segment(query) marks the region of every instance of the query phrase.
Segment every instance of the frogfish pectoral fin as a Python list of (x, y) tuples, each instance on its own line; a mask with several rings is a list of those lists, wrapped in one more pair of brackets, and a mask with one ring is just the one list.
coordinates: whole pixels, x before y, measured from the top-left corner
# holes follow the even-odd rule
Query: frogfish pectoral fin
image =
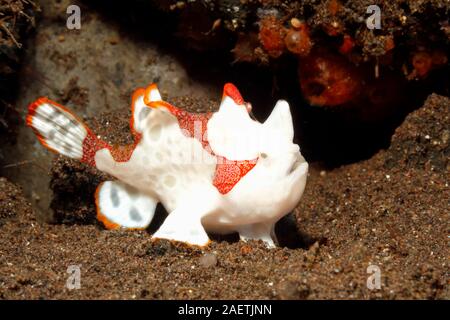
[(210, 240), (201, 222), (201, 218), (197, 215), (193, 216), (192, 211), (196, 208), (180, 207), (171, 212), (157, 232), (152, 237), (152, 239), (164, 239), (182, 242), (191, 245), (203, 247), (209, 244)]
[(157, 203), (157, 201), (150, 196), (141, 192), (134, 188), (119, 181), (106, 181), (99, 185), (96, 192), (97, 217), (104, 225), (107, 229), (114, 229), (122, 227), (132, 229), (145, 229), (151, 223)]

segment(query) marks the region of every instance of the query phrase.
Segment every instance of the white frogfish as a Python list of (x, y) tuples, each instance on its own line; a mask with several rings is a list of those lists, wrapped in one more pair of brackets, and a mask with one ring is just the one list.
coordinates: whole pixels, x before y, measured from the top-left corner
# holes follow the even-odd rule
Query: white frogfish
[(57, 103), (43, 97), (30, 104), (26, 121), (32, 127), (40, 142), (50, 150), (93, 166), (118, 180), (100, 183), (95, 194), (97, 217), (107, 228), (145, 229), (152, 221), (157, 203), (161, 203), (169, 214), (159, 229), (151, 237), (155, 239), (167, 239), (205, 247), (210, 241), (207, 233), (222, 234), (238, 232), (242, 240), (256, 239), (264, 241), (268, 247), (274, 247), (277, 242), (274, 231), (275, 223), (295, 208), (303, 193), (307, 178), (308, 164), (302, 156), (298, 145), (293, 143), (293, 124), (288, 102), (281, 100), (277, 102), (271, 114), (263, 124), (250, 117), (251, 105), (244, 100), (235, 86), (229, 83), (224, 86), (223, 96), (218, 112), (202, 113), (190, 113), (163, 100), (155, 84), (134, 91), (132, 102), (131, 130), (134, 136), (134, 143), (127, 146), (113, 146), (100, 139), (68, 109)]

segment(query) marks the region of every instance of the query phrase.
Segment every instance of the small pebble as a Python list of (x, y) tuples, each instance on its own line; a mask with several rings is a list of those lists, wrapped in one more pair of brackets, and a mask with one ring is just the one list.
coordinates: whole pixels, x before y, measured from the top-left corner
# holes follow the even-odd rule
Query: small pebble
[(209, 253), (205, 253), (199, 260), (199, 264), (203, 267), (213, 267), (217, 265), (217, 258), (215, 254)]

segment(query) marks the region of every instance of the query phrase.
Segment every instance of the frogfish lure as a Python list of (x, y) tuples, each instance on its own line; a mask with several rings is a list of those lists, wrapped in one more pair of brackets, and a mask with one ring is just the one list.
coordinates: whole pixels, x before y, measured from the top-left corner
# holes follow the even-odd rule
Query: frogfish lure
[(271, 114), (263, 124), (250, 117), (251, 105), (243, 100), (242, 96), (234, 85), (227, 83), (224, 88), (221, 104), (217, 112), (203, 113), (190, 113), (163, 100), (155, 84), (135, 90), (132, 100), (131, 130), (134, 136), (134, 143), (127, 146), (112, 146), (98, 137), (66, 107), (43, 97), (30, 104), (26, 121), (42, 144), (50, 150), (93, 166), (118, 180), (100, 183), (95, 194), (98, 219), (109, 229), (119, 228), (144, 229), (151, 223), (157, 203), (161, 202), (169, 214), (152, 238), (179, 241), (192, 245), (206, 246), (210, 241), (207, 233), (224, 234), (238, 232), (242, 240), (255, 239), (263, 240), (270, 248), (276, 245), (274, 225), (281, 218), (295, 208), (303, 193), (307, 179), (308, 164), (302, 156), (298, 145), (293, 143), (293, 124), (288, 102), (281, 100), (277, 102)]

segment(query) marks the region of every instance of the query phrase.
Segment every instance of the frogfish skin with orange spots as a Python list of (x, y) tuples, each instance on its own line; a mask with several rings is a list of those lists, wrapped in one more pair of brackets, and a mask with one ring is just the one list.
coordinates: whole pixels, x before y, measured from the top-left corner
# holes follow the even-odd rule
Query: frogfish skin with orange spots
[(268, 119), (262, 123), (250, 118), (251, 105), (244, 101), (236, 86), (226, 83), (218, 112), (193, 114), (179, 108), (163, 100), (155, 83), (136, 90), (132, 97), (130, 126), (134, 137), (134, 143), (126, 146), (112, 146), (98, 137), (67, 108), (47, 98), (40, 98), (30, 104), (26, 121), (42, 144), (52, 151), (88, 164), (116, 178), (116, 180), (103, 182), (99, 185), (95, 194), (97, 217), (107, 228), (145, 229), (152, 221), (157, 203), (161, 203), (169, 214), (159, 229), (152, 235), (152, 239), (165, 239), (183, 242), (190, 245), (205, 246), (209, 243), (208, 233), (223, 234), (238, 232), (243, 241), (251, 239), (262, 240), (271, 248), (277, 243), (273, 228), (277, 221), (294, 209), (303, 194), (309, 166), (302, 156), (298, 145), (293, 143), (294, 130), (289, 105), (285, 100), (278, 101)]

